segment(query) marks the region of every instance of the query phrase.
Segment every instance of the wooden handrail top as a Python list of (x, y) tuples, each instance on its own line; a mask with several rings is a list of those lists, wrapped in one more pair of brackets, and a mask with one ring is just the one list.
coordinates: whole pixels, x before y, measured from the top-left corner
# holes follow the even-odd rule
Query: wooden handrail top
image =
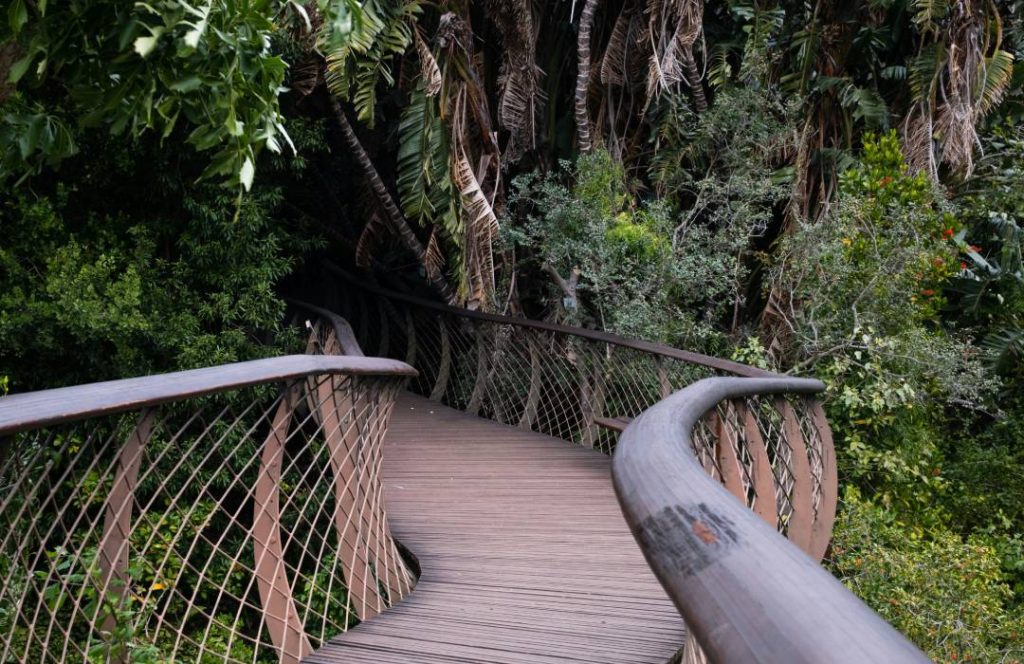
[(792, 378), (704, 378), (657, 403), (634, 420), (622, 433), (613, 460), (613, 482), (626, 519), (650, 565), (712, 662), (928, 662), (924, 654), (856, 597), (823, 568), (746, 507), (703, 470), (692, 449), (691, 436), (695, 424), (721, 401), (770, 394), (811, 394), (825, 389), (821, 381)]
[(306, 310), (317, 315), (330, 323), (334, 330), (337, 341), (344, 355), (351, 356), (365, 356), (358, 342), (350, 324), (345, 318), (325, 308), (294, 298), (283, 298), (289, 303), (298, 308)]
[(261, 384), (278, 382), (319, 374), (338, 374), (368, 376), (416, 376), (416, 370), (402, 362), (393, 359), (343, 356), (290, 355), (184, 371), (80, 385), (5, 396), (0, 399), (0, 436), (85, 418), (134, 410), (149, 406)]
[(675, 348), (663, 344), (633, 339), (606, 332), (539, 321), (523, 317), (516, 317), (472, 311), (393, 291), (360, 280), (329, 261), (323, 261), (326, 268), (343, 279), (375, 294), (421, 307), (461, 317), (570, 335), (675, 359), (744, 377), (780, 377), (784, 375), (733, 361)]

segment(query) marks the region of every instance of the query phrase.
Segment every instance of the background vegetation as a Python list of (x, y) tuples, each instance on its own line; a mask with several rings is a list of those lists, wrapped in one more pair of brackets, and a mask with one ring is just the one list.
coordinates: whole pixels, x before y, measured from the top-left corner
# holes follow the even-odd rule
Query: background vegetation
[(826, 380), (845, 493), (829, 564), (850, 587), (940, 661), (1024, 661), (1024, 168), (1021, 3), (929, 0), (788, 1), (600, 0), (561, 1), (281, 0), (127, 3), (109, 0), (8, 0), (0, 36), (0, 385), (20, 390), (259, 356), (287, 346), (281, 294), (323, 287), (314, 266), (321, 255), (383, 273), (460, 305), (562, 320), (658, 340)]

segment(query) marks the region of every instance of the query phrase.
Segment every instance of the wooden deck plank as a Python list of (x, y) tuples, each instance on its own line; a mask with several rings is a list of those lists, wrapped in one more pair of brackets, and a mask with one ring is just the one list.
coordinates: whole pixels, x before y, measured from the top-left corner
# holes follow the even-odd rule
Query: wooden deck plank
[(399, 398), (385, 443), (384, 462), (385, 499), (394, 535), (418, 557), (423, 574), (415, 590), (395, 607), (337, 637), (303, 661), (314, 663), (405, 662), (583, 663), (666, 662), (685, 642), (684, 626), (676, 610), (648, 568), (625, 523), (612, 490), (609, 458), (592, 450), (572, 446), (560, 440), (470, 416), (407, 393)]

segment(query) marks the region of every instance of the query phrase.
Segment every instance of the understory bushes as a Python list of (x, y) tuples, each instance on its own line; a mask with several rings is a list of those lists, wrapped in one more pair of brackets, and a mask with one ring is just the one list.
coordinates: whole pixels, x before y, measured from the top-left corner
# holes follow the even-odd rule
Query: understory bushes
[[(282, 185), (258, 185), (242, 200), (230, 189), (210, 183), (192, 184), (183, 179), (196, 164), (163, 151), (154, 140), (118, 145), (92, 134), (93, 142), (82, 141), (80, 154), (65, 164), (59, 176), (33, 178), (0, 202), (0, 225), (4, 232), (0, 258), (0, 372), (7, 377), (9, 389), (19, 391), (251, 359), (295, 347), (283, 322), (284, 304), (276, 291), (277, 283), (295, 269), (306, 251), (321, 242), (283, 211)], [(279, 162), (283, 170), (302, 172), (303, 161)]]

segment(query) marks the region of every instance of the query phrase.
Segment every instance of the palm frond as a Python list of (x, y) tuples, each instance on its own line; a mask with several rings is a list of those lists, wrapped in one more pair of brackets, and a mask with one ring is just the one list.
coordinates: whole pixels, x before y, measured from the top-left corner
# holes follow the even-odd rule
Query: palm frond
[(1014, 54), (1004, 50), (997, 50), (990, 56), (985, 58), (984, 67), (981, 76), (981, 96), (980, 111), (985, 115), (1001, 101), (1012, 80), (1014, 67)]
[(418, 57), (420, 62), (420, 69), (426, 95), (430, 97), (437, 95), (440, 91), (442, 86), (442, 76), (436, 59), (419, 33), (419, 29), (414, 29), (413, 33)]
[(379, 212), (374, 211), (361, 232), (355, 248), (355, 264), (361, 268), (369, 268), (376, 249), (388, 234), (387, 224)]
[(941, 20), (949, 13), (950, 5), (948, 0), (913, 0), (912, 7), (914, 13), (912, 19), (918, 30), (922, 32), (937, 31)]
[(601, 59), (600, 74), (600, 81), (606, 85), (622, 85), (626, 77), (626, 57), (629, 44), (628, 36), (633, 13), (630, 7), (626, 5), (617, 17), (603, 55)]
[(397, 185), (399, 196), (404, 212), (408, 218), (416, 220), (420, 225), (427, 225), (448, 206), (451, 189), (448, 173), (448, 149), (444, 129), (436, 107), (437, 101), (426, 94), (426, 81), (421, 79), (410, 95), (408, 106), (403, 109), (399, 125), (399, 145), (397, 157), (398, 174)]
[(909, 81), (914, 102), (933, 103), (940, 73), (946, 58), (946, 49), (943, 43), (935, 43), (922, 48), (920, 54), (908, 60), (908, 68), (907, 77)]

